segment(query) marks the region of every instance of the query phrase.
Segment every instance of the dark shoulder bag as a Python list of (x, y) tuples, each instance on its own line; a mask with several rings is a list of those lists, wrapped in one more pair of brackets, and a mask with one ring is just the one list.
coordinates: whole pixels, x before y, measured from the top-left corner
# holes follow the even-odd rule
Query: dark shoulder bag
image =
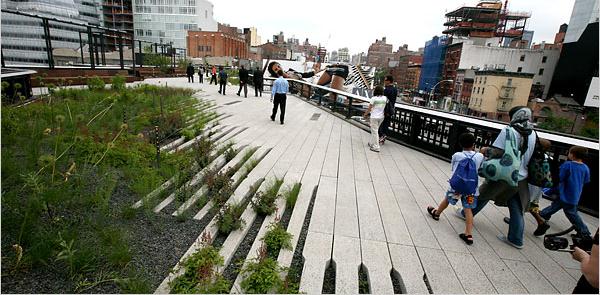
[(539, 140), (539, 136), (535, 132), (536, 139), (534, 151), (528, 164), (528, 183), (532, 185), (544, 188), (549, 188), (553, 186), (552, 177), (550, 169), (550, 165), (547, 159), (548, 157), (544, 151), (541, 145)]

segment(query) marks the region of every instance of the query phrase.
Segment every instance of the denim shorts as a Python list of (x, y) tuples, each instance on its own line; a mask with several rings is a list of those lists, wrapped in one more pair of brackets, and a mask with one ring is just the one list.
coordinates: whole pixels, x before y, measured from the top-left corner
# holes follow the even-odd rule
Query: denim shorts
[(456, 193), (452, 191), (447, 191), (446, 196), (446, 198), (451, 205), (456, 205), (456, 204), (460, 198), (463, 209), (464, 208), (474, 209), (477, 205), (477, 197), (474, 195), (463, 195)]

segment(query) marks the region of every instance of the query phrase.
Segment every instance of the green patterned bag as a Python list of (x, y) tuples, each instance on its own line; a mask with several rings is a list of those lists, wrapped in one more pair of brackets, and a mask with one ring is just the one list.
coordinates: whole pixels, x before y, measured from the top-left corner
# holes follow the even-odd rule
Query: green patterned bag
[(521, 153), (518, 147), (519, 146), (517, 141), (516, 132), (512, 127), (508, 126), (506, 129), (506, 140), (504, 150), (504, 154), (499, 158), (488, 159), (484, 161), (478, 171), (479, 176), (483, 177), (489, 180), (496, 181), (504, 181), (512, 187), (516, 187), (518, 182), (519, 174), (519, 170), (521, 162)]

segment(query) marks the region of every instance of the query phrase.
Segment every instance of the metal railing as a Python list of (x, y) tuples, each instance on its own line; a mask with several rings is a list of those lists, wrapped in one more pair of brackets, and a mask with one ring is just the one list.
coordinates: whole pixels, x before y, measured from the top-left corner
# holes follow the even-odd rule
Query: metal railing
[[(461, 150), (458, 140), (459, 135), (468, 131), (475, 135), (477, 148), (491, 145), (502, 129), (506, 126), (505, 122), (496, 121), (427, 108), (400, 102), (395, 105), (395, 113), (392, 117), (388, 133), (391, 140), (411, 147), (436, 157), (449, 161), (454, 153)], [(599, 145), (597, 141), (586, 138), (544, 130), (536, 129), (538, 136), (548, 140), (553, 144), (548, 154), (552, 157), (551, 165), (554, 175), (558, 175), (558, 168), (566, 159), (569, 147), (576, 145), (588, 148), (588, 156), (584, 161), (590, 169), (592, 182), (585, 185), (579, 205), (580, 210), (594, 216), (598, 217), (598, 181), (598, 177)], [(368, 127), (368, 122), (361, 120), (370, 100), (365, 97), (298, 80), (289, 80), (291, 93), (364, 127)], [(267, 87), (275, 78), (264, 78)], [(249, 84), (253, 83), (252, 75), (249, 80)]]
[[(44, 67), (51, 69), (62, 66), (71, 66), (90, 69), (116, 67), (123, 69), (127, 68), (135, 71), (135, 67), (144, 67), (144, 54), (150, 54), (162, 55), (170, 58), (168, 66), (173, 68), (177, 66), (177, 57), (185, 57), (187, 49), (175, 48), (170, 44), (157, 43), (136, 39), (132, 33), (125, 31), (61, 19), (6, 9), (2, 9), (2, 52), (1, 57), (2, 67), (21, 67), (25, 66)], [(129, 45), (130, 52), (125, 51), (125, 44)], [(56, 54), (56, 49), (63, 49), (62, 53)], [(146, 52), (142, 52), (145, 47)]]

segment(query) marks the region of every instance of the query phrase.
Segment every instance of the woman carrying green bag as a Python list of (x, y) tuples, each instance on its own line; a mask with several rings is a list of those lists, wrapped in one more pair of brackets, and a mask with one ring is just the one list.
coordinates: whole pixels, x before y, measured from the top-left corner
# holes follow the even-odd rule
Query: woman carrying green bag
[[(472, 210), (474, 216), (484, 208), (488, 201), (492, 200), (498, 206), (505, 206), (509, 208), (510, 218), (508, 235), (499, 235), (498, 238), (516, 248), (522, 248), (523, 244), (524, 221), (523, 214), (527, 209), (529, 204), (528, 178), (528, 164), (534, 151), (536, 140), (536, 135), (533, 131), (531, 120), (532, 113), (528, 107), (512, 107), (509, 113), (511, 120), (510, 124), (501, 131), (491, 147), (483, 148), (479, 151), (487, 157), (479, 172), (481, 176), (487, 178), (480, 187), (480, 197), (477, 207)], [(465, 217), (460, 208), (457, 214), (461, 219)]]

